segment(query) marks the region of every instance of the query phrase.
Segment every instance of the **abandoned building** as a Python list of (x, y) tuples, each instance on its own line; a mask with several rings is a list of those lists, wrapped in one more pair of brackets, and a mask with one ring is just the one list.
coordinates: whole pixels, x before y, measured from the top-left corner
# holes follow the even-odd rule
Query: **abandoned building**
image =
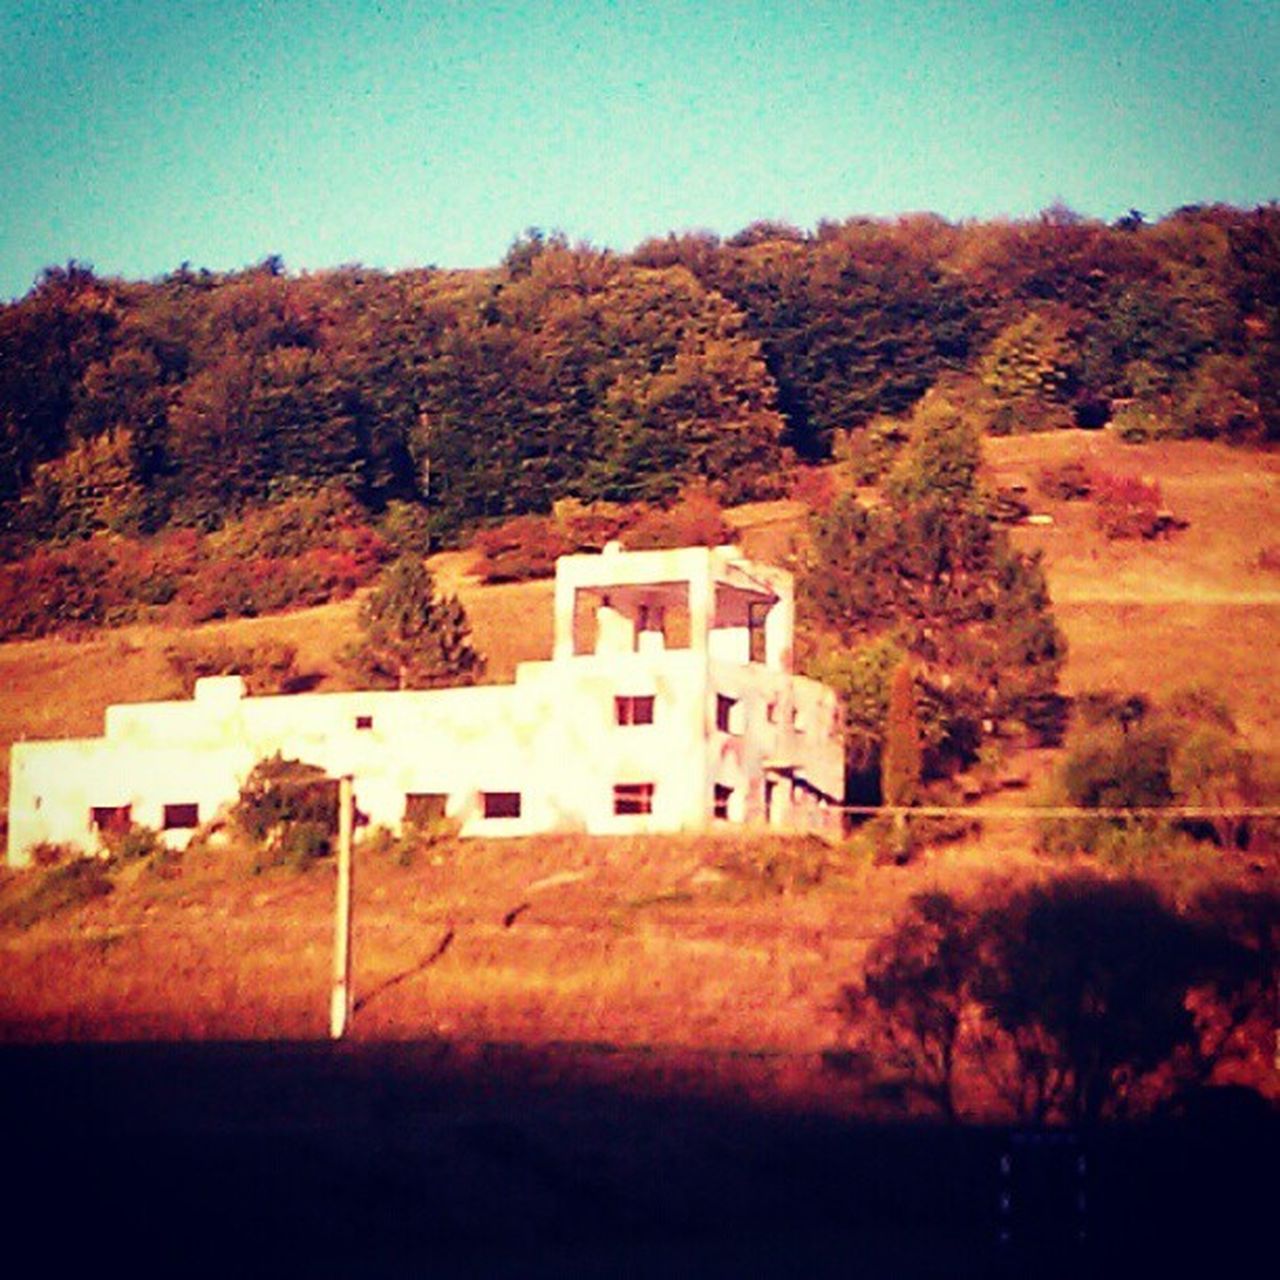
[(92, 852), (104, 831), (136, 824), (158, 829), (175, 848), (233, 803), (255, 762), (279, 753), (352, 778), (357, 808), (371, 826), (452, 817), (465, 837), (570, 832), (617, 834), (705, 830), (741, 826), (838, 836), (843, 773), (841, 717), (835, 694), (818, 682), (792, 674), (794, 591), (788, 572), (746, 560), (734, 547), (624, 552), (612, 544), (604, 553), (562, 556), (556, 570), (554, 650), (550, 660), (521, 663), (511, 684), (410, 691), (367, 691), (250, 697), (238, 675), (198, 680), (193, 699), (109, 706), (102, 738), (16, 743), (11, 757), (8, 862), (22, 866), (39, 842), (68, 843)]

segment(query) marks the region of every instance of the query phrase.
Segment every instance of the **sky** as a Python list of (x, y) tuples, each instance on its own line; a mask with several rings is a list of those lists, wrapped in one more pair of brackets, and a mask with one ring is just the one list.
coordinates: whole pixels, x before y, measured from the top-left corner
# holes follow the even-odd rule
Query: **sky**
[(1109, 221), (1135, 207), (1153, 219), (1183, 204), (1219, 202), (1248, 207), (1280, 197), (1280, 4), (1275, 0), (760, 0), (652, 3), (620, 0), (81, 0), (0, 0), (0, 299), (23, 295), (43, 267), (78, 259), (105, 275), (150, 279), (181, 265), (233, 270), (278, 253), (292, 272), (359, 262), (376, 267), (495, 265), (522, 230), (535, 225), (620, 251), (669, 230), (708, 229), (724, 236), (765, 217), (811, 228), (820, 220), (930, 210), (950, 219), (1031, 216), (1056, 202)]

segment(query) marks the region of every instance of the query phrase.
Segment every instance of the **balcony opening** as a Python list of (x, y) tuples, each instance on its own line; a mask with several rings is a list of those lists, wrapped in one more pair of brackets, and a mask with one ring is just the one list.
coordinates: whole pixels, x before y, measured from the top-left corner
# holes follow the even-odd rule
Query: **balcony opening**
[(742, 733), (741, 718), (742, 714), (739, 700), (723, 694), (717, 694), (716, 703), (716, 727), (718, 731), (731, 734), (738, 734)]

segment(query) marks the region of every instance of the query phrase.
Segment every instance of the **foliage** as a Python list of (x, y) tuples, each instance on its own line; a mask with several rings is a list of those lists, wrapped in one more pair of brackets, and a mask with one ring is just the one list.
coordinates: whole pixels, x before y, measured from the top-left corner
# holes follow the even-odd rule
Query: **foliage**
[[(1060, 775), (1063, 797), (1071, 804), (1091, 808), (1159, 807), (1177, 805), (1222, 809), (1226, 812), (1206, 820), (1181, 823), (1182, 829), (1194, 835), (1211, 836), (1221, 848), (1247, 845), (1252, 826), (1234, 810), (1265, 803), (1268, 790), (1253, 752), (1246, 745), (1219, 694), (1201, 687), (1191, 687), (1172, 695), (1162, 707), (1154, 707), (1141, 697), (1120, 698), (1106, 693), (1083, 695), (1078, 699), (1077, 724), (1069, 736)], [(1117, 818), (1072, 820), (1044, 833), (1049, 848), (1083, 849), (1132, 859), (1147, 845), (1171, 842), (1172, 823), (1138, 822)]]
[(908, 447), (899, 457), (885, 486), (886, 504), (872, 507), (847, 494), (812, 522), (812, 556), (799, 588), (811, 612), (839, 641), (852, 648), (889, 636), (917, 661), (922, 722), (933, 772), (941, 771), (943, 759), (964, 761), (976, 750), (985, 722), (1032, 718), (1042, 701), (1053, 693), (1065, 648), (1050, 611), (1047, 588), (1038, 559), (1014, 552), (1004, 531), (992, 522), (978, 479), (978, 442), (971, 426), (946, 401), (922, 404)]
[(553, 577), (556, 559), (572, 549), (570, 539), (556, 521), (546, 516), (523, 515), (481, 531), (474, 540), (473, 546), (481, 555), (481, 573), (485, 582), (494, 583)]
[(622, 533), (622, 543), (629, 550), (672, 548), (691, 545), (708, 546), (723, 545), (731, 540), (731, 532), (724, 520), (719, 504), (705, 485), (695, 485), (686, 489), (673, 505), (644, 510)]
[(284, 864), (303, 869), (316, 858), (330, 854), (338, 826), (337, 783), (316, 766), (285, 758), (279, 752), (255, 765), (241, 789), (231, 817), (238, 830), (254, 845), (254, 869)]
[(167, 848), (158, 832), (150, 828), (134, 823), (122, 831), (105, 831), (102, 835), (103, 844), (111, 860), (127, 863), (143, 861), (167, 853)]
[(183, 695), (191, 696), (196, 680), (204, 677), (237, 674), (244, 677), (249, 692), (254, 695), (287, 693), (299, 676), (296, 647), (285, 641), (266, 639), (251, 643), (237, 643), (221, 640), (203, 642), (191, 640), (168, 646), (164, 656), (180, 683)]
[(429, 688), (473, 683), (483, 675), (485, 661), (470, 644), (470, 627), (463, 607), (455, 597), (442, 597), (436, 594), (434, 579), (427, 567), (416, 557), (401, 557), (387, 568), (359, 610), (363, 639), (346, 657), (361, 679), (374, 687)]
[(1044, 495), (1051, 499), (1066, 501), (1082, 500), (1092, 495), (1094, 482), (1094, 469), (1085, 457), (1076, 456), (1042, 469), (1039, 480), (1039, 488)]
[(1161, 518), (1162, 508), (1161, 492), (1157, 482), (1095, 470), (1092, 485), (1099, 527), (1109, 539), (1154, 538), (1167, 526)]
[(1179, 1093), (1210, 1083), (1225, 1064), (1263, 1048), (1276, 987), (1275, 959), (1280, 941), (1280, 906), (1274, 893), (1213, 889), (1179, 911), (1142, 881), (1075, 875), (963, 902), (939, 891), (916, 895), (894, 929), (872, 945), (863, 980), (841, 987), (837, 1005), (848, 1038), (860, 1040), (871, 1062), (880, 1064), (881, 1082), (927, 1101), (952, 1121), (989, 1113), (981, 1100), (994, 1094), (1007, 1116), (1022, 1123), (1084, 1125), (1147, 1114)]
[(48, 866), (43, 866), (24, 874), (16, 892), (9, 890), (0, 897), (0, 926), (26, 928), (39, 921), (111, 893), (114, 887), (108, 870), (100, 859), (74, 857), (69, 860)]
[(892, 806), (909, 806), (917, 803), (923, 767), (923, 752), (914, 678), (910, 663), (904, 659), (894, 671), (890, 684), (881, 763), (881, 788), (883, 803)]

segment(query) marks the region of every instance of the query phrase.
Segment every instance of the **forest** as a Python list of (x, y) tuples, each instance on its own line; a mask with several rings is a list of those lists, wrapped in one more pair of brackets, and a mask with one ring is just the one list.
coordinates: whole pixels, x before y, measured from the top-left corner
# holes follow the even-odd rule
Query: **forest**
[(102, 278), (78, 262), (46, 269), (24, 297), (0, 308), (0, 537), (6, 561), (102, 533), (133, 539), (180, 528), (207, 534), (264, 505), (336, 487), (379, 531), (412, 529), (438, 548), (495, 519), (549, 511), (557, 500), (666, 503), (699, 478), (725, 503), (779, 494), (790, 469), (849, 447), (872, 460), (927, 391), (941, 384), (979, 430), (998, 433), (1111, 423), (1129, 439), (1168, 435), (1264, 441), (1280, 438), (1280, 206), (1193, 206), (1148, 223), (1137, 210), (1109, 226), (1055, 206), (1032, 220), (953, 223), (928, 215), (822, 223), (812, 232), (760, 222), (725, 240), (704, 233), (668, 234), (619, 255), (530, 229), (494, 269), (378, 271), (357, 266), (293, 276), (277, 257), (230, 275), (181, 267), (151, 283)]

